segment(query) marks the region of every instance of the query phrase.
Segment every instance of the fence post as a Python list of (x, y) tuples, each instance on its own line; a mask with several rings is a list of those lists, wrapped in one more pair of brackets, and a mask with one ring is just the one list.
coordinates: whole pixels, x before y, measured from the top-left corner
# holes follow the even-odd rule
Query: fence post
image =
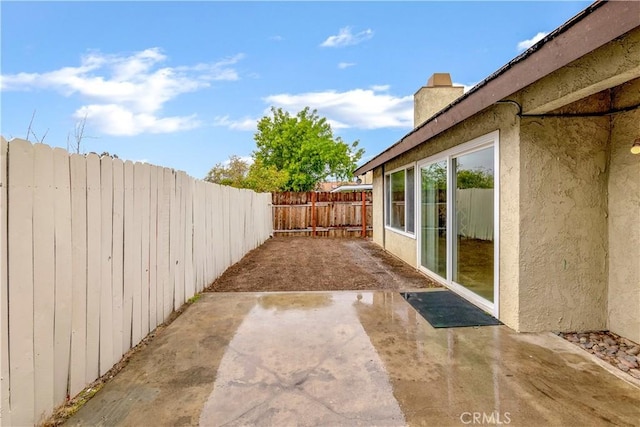
[(361, 212), (362, 221), (361, 219), (362, 225), (362, 238), (366, 238), (366, 194), (364, 191), (361, 193), (362, 197), (362, 214)]
[(312, 193), (312, 237), (316, 237), (316, 210), (315, 205), (316, 197), (316, 193), (314, 190)]

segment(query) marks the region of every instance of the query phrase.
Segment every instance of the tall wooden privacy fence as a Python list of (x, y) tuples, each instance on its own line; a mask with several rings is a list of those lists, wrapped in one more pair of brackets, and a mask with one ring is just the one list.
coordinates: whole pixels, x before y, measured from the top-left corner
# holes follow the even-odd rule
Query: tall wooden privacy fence
[(2, 139), (0, 153), (0, 319), (1, 355), (0, 420), (2, 425), (32, 425), (41, 421), (58, 405), (106, 372), (131, 348), (191, 297), (210, 283), (247, 252), (264, 242), (271, 234), (271, 196), (212, 184), (194, 179), (179, 171), (92, 154), (85, 156), (19, 140), (8, 142)]
[(335, 192), (284, 192), (272, 194), (273, 214), (273, 231), (275, 236), (318, 236), (337, 237), (372, 236), (372, 191), (365, 192)]

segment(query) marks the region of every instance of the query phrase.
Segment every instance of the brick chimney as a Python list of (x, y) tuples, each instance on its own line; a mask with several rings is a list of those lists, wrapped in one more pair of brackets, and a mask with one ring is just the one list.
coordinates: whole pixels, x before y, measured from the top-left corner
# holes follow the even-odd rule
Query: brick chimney
[(428, 80), (427, 85), (420, 88), (414, 95), (414, 128), (426, 121), (463, 94), (464, 90), (463, 86), (453, 86), (451, 78), (449, 73), (434, 73)]

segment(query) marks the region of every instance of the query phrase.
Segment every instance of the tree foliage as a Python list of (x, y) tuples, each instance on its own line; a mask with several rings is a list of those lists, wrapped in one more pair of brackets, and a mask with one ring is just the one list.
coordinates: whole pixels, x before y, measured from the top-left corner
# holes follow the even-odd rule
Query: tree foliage
[(264, 166), (261, 160), (256, 159), (249, 169), (249, 171), (244, 183), (244, 187), (259, 192), (275, 192), (280, 191), (285, 186), (289, 179), (288, 171), (281, 171), (273, 166)]
[(238, 156), (232, 155), (227, 163), (217, 163), (209, 172), (204, 180), (214, 183), (231, 186), (239, 188), (244, 188), (243, 184), (249, 171), (249, 163)]
[[(456, 176), (456, 188), (460, 189), (479, 188), (494, 188), (494, 178), (492, 173), (480, 168), (474, 169), (462, 169), (457, 171)], [(422, 168), (422, 177), (423, 185), (437, 189), (446, 189), (446, 168), (439, 163), (435, 163), (426, 168)]]
[(255, 160), (265, 167), (287, 172), (288, 178), (280, 190), (289, 191), (312, 191), (318, 183), (325, 180), (330, 176), (342, 180), (350, 178), (358, 160), (362, 157), (364, 150), (357, 148), (358, 140), (348, 145), (339, 137), (334, 137), (331, 127), (326, 119), (317, 115), (317, 111), (306, 108), (293, 116), (279, 108), (272, 107), (270, 116), (263, 117), (258, 123), (258, 129), (254, 137), (257, 147), (253, 154)]

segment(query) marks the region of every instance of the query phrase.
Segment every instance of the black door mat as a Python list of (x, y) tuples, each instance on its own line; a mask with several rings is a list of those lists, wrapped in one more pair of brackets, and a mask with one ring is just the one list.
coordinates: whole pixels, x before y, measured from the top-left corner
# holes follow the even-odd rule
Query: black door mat
[(435, 328), (443, 328), (496, 325), (503, 324), (495, 318), (451, 291), (432, 291), (430, 292), (406, 292), (401, 294), (413, 308), (417, 311)]

